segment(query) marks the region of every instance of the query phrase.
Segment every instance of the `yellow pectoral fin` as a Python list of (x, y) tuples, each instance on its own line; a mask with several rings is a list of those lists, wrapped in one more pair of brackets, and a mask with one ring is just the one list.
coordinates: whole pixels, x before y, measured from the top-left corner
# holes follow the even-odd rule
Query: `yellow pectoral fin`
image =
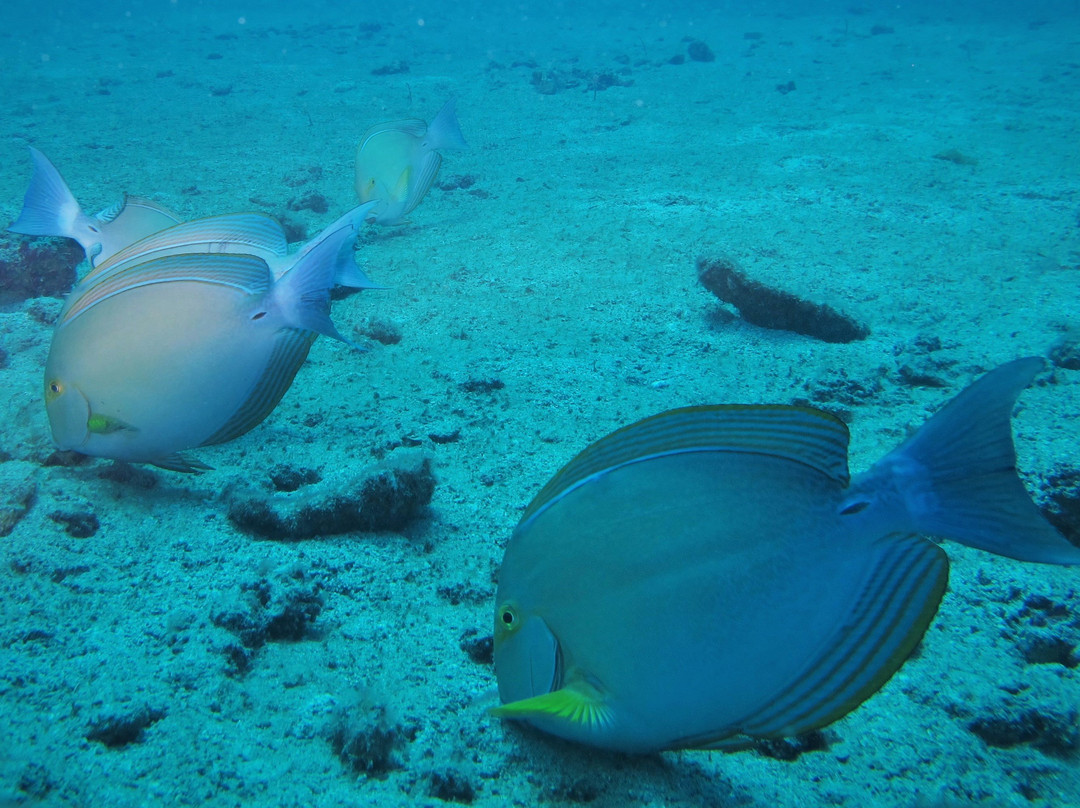
[(112, 433), (120, 430), (137, 431), (136, 428), (118, 419), (109, 416), (94, 414), (88, 418), (87, 424), (87, 428), (90, 433), (99, 435)]
[(594, 728), (604, 727), (612, 721), (612, 712), (603, 695), (593, 686), (583, 681), (577, 681), (560, 689), (544, 694), (508, 703), (492, 709), (491, 713), (499, 717), (520, 719), (539, 718), (562, 718), (574, 724)]
[(411, 168), (407, 167), (400, 175), (396, 184), (391, 194), (393, 200), (399, 202), (405, 200), (408, 194), (409, 188), (409, 184), (411, 177)]

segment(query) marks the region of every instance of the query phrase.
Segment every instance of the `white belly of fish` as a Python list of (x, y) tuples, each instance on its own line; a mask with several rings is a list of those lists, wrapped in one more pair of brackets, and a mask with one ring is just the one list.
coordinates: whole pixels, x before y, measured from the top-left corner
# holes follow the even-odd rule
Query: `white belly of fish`
[(88, 434), (85, 445), (72, 448), (87, 454), (136, 461), (153, 460), (202, 444), (225, 424), (247, 398), (264, 371), (273, 350), (280, 322), (273, 315), (252, 319), (261, 309), (263, 300), (230, 287), (208, 283), (179, 281), (134, 288), (98, 303), (92, 309), (61, 327), (54, 336), (46, 369), (46, 379), (60, 378), (85, 396), (91, 416), (102, 416), (130, 427)]

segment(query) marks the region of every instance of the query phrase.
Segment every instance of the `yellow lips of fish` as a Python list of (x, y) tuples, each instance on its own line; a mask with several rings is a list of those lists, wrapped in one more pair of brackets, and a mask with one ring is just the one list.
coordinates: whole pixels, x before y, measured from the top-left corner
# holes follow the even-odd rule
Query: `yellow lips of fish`
[(456, 118), (454, 104), (453, 100), (447, 102), (430, 124), (417, 118), (374, 125), (365, 133), (358, 146), (356, 158), (355, 190), (361, 203), (374, 201), (378, 203), (373, 212), (373, 220), (380, 224), (398, 224), (422, 201), (436, 178), (442, 158), (438, 151), (467, 148)]

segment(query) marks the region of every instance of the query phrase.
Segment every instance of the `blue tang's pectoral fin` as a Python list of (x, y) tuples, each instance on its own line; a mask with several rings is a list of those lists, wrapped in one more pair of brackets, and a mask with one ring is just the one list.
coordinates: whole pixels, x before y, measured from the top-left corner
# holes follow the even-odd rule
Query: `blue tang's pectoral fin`
[(577, 676), (574, 681), (555, 691), (502, 705), (491, 710), (492, 714), (499, 717), (528, 720), (558, 720), (567, 722), (577, 729), (598, 729), (609, 726), (614, 715), (605, 697), (596, 687)]

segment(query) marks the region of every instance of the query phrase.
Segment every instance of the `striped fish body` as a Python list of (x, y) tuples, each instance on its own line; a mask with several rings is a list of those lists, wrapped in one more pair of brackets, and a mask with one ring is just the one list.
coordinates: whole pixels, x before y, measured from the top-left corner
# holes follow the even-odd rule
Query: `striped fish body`
[(178, 254), (213, 253), (249, 254), (262, 258), (270, 266), (275, 278), (283, 274), (284, 267), (275, 266), (285, 260), (288, 248), (284, 230), (277, 220), (267, 215), (253, 212), (211, 216), (180, 223), (156, 231), (125, 246), (94, 266), (93, 270), (80, 280), (80, 289), (90, 288), (107, 275), (115, 274), (153, 259)]

